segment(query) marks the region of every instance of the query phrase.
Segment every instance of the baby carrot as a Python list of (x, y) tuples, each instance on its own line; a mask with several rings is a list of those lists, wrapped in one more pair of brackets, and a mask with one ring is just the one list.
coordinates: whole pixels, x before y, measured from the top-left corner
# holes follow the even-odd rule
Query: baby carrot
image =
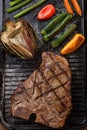
[(78, 4), (77, 0), (71, 0), (72, 3), (74, 7), (75, 8), (78, 15), (82, 16), (82, 11), (79, 4)]
[(73, 11), (68, 0), (64, 0), (64, 4), (66, 9), (68, 13), (73, 14), (75, 13)]

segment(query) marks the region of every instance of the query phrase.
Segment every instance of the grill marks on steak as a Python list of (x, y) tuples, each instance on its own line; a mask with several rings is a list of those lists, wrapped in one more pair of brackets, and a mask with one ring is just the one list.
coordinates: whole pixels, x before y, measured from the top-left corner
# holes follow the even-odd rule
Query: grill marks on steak
[(26, 119), (30, 119), (29, 118), (32, 113), (36, 113), (36, 118), (35, 122), (41, 123), (41, 124), (56, 128), (62, 127), (63, 126), (68, 115), (69, 115), (72, 108), (71, 97), (71, 72), (69, 66), (69, 65), (66, 59), (51, 52), (44, 52), (42, 55), (42, 63), (39, 68), (32, 73), (30, 77), (21, 84), (19, 86), (14, 92), (11, 98), (12, 105), (11, 106), (11, 112), (13, 116), (22, 118)]

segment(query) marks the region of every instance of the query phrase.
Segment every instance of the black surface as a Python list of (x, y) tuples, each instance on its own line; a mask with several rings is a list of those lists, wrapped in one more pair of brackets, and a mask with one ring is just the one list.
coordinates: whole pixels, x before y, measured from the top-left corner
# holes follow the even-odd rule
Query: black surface
[[(1, 109), (0, 114), (2, 123), (8, 128), (15, 130), (17, 129), (20, 130), (42, 129), (46, 129), (46, 127), (29, 122), (22, 119), (14, 118), (10, 115), (10, 98), (12, 93), (19, 83), (19, 82), (23, 81), (38, 67), (41, 62), (41, 53), (44, 51), (49, 50), (54, 52), (58, 54), (60, 50), (66, 42), (58, 48), (54, 49), (53, 50), (50, 46), (50, 42), (46, 43), (44, 43), (40, 34), (40, 30), (46, 25), (49, 20), (44, 22), (41, 21), (41, 22), (36, 19), (36, 15), (38, 11), (39, 10), (45, 5), (48, 3), (54, 3), (57, 9), (57, 13), (64, 11), (65, 11), (65, 9), (63, 5), (63, 0), (48, 0), (48, 2), (39, 8), (25, 16), (23, 18), (27, 19), (34, 28), (34, 29), (39, 37), (38, 49), (38, 53), (36, 55), (35, 59), (31, 60), (22, 60), (19, 58), (15, 56), (9, 55), (4, 52), (1, 45), (0, 52), (1, 56), (0, 61), (1, 65), (0, 63), (1, 78), (3, 74), (3, 77), (0, 81), (1, 81), (0, 84), (2, 85), (2, 80), (3, 78), (3, 88), (1, 85), (0, 89), (0, 93), (1, 93), (0, 97), (1, 101), (0, 105)], [(86, 64), (87, 66), (86, 59), (87, 53), (86, 46), (87, 48), (86, 42), (84, 45), (75, 52), (68, 55), (66, 57), (68, 60), (69, 61), (72, 72), (72, 96), (73, 110), (67, 120), (63, 129), (73, 129), (78, 128), (78, 129), (86, 125), (87, 121), (87, 117), (86, 100), (86, 90), (87, 92), (86, 83), (87, 80), (86, 75)], [(85, 3), (84, 5), (84, 1), (82, 0), (78, 0), (80, 4), (81, 8), (82, 6), (83, 15), (84, 16), (80, 17), (77, 15), (74, 16), (73, 22), (77, 24), (77, 31), (80, 33), (84, 34), (85, 31), (86, 33), (86, 25), (84, 29), (84, 19), (87, 13), (86, 14), (86, 9), (84, 12), (84, 6), (85, 4), (85, 8), (87, 4), (86, 0)], [(8, 4), (9, 0), (0, 0), (3, 1), (3, 4), (1, 3), (0, 6), (3, 7), (3, 11), (1, 7), (0, 10), (1, 10), (0, 15), (0, 29), (2, 29), (2, 24), (5, 20), (5, 19), (9, 17), (13, 20), (13, 16), (16, 12), (9, 14), (6, 13), (6, 9), (10, 6)], [(66, 40), (68, 41), (71, 37), (68, 37), (70, 38)], [(21, 11), (23, 9), (22, 7)], [(37, 0), (33, 0), (35, 1)], [(84, 14), (85, 12), (85, 16)]]

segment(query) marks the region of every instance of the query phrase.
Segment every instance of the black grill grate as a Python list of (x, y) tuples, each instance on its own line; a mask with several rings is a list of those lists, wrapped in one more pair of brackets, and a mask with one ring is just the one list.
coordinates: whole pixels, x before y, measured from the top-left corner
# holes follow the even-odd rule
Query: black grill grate
[[(38, 9), (37, 9), (28, 15), (24, 17), (28, 21), (29, 21), (36, 31), (39, 36), (39, 41), (42, 43), (39, 43), (38, 52), (34, 60), (21, 60), (20, 58), (6, 54), (5, 54), (3, 59), (4, 59), (3, 83), (4, 92), (3, 95), (4, 100), (3, 111), (3, 118), (4, 122), (3, 123), (11, 128), (15, 129), (17, 128), (26, 130), (39, 128), (38, 127), (38, 125), (36, 124), (32, 124), (31, 122), (21, 119), (13, 118), (10, 113), (10, 103), (11, 105), (10, 99), (11, 95), (13, 92), (17, 87), (19, 83), (23, 81), (38, 67), (41, 62), (41, 54), (43, 51), (50, 50), (56, 53), (60, 52), (59, 51), (63, 46), (63, 45), (56, 49), (55, 50), (50, 47), (50, 43), (45, 43), (41, 42), (42, 36), (41, 38), (40, 32), (41, 28), (42, 28), (48, 23), (46, 22), (40, 22), (36, 20), (36, 15), (38, 11), (41, 7)], [(85, 46), (83, 46), (77, 51), (65, 57), (69, 60), (70, 66), (72, 70), (72, 94), (73, 110), (71, 114), (67, 120), (65, 126), (65, 128), (74, 128), (82, 126), (87, 123), (86, 122), (86, 86), (85, 79), (86, 73), (85, 60)], [(53, 3), (58, 8), (57, 12), (65, 11), (64, 5), (63, 4), (63, 0), (47, 0), (49, 1), (45, 4), (49, 3)], [(81, 33), (84, 33), (84, 16), (81, 18), (80, 19), (77, 15), (76, 18), (72, 21), (75, 23), (79, 23), (78, 26), (79, 29), (77, 30)], [(5, 12), (3, 12), (3, 18), (5, 18), (5, 19), (9, 17), (13, 20), (13, 16), (16, 12), (13, 13), (8, 15), (9, 14), (5, 13), (7, 8), (8, 8), (8, 4), (9, 0), (4, 0), (4, 4), (3, 9), (4, 7)], [(82, 10), (84, 11), (83, 0), (78, 0), (82, 6)], [(43, 128), (45, 128), (40, 126), (39, 129)], [(1, 87), (0, 89), (1, 91)]]

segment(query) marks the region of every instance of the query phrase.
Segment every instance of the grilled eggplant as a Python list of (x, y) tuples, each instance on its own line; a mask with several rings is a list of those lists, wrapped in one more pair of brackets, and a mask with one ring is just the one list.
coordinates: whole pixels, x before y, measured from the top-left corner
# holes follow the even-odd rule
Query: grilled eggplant
[(11, 53), (14, 54), (15, 54), (21, 57), (22, 58), (33, 58), (37, 49), (36, 35), (33, 29), (30, 25), (30, 24), (25, 21), (26, 20), (21, 19), (16, 22), (14, 22), (9, 19), (9, 21), (8, 19), (5, 23), (5, 29), (1, 34), (1, 41), (5, 49), (6, 50)]

